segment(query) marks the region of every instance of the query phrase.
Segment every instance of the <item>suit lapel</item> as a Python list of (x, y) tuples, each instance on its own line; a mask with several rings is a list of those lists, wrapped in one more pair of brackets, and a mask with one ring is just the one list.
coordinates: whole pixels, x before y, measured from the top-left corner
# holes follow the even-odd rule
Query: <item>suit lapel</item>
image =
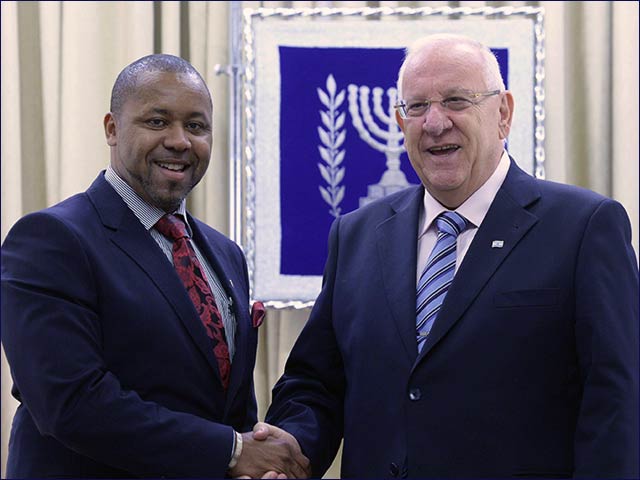
[(201, 352), (207, 360), (217, 378), (220, 378), (216, 360), (210, 345), (210, 341), (205, 332), (191, 300), (184, 292), (184, 287), (171, 264), (148, 232), (133, 213), (119, 196), (101, 175), (93, 184), (87, 192), (98, 212), (104, 225), (108, 230), (111, 241), (145, 272), (167, 300)]
[(226, 410), (232, 405), (233, 398), (238, 391), (245, 376), (246, 361), (244, 361), (248, 356), (247, 348), (249, 348), (249, 344), (246, 340), (252, 327), (248, 318), (248, 306), (239, 294), (239, 289), (245, 284), (245, 280), (237, 276), (236, 269), (231, 268), (228, 262), (228, 255), (221, 249), (220, 245), (207, 239), (201, 232), (195, 219), (191, 216), (189, 220), (193, 230), (194, 239), (201, 251), (215, 271), (225, 291), (233, 303), (231, 307), (236, 321), (236, 327), (234, 341), (235, 351), (231, 368), (230, 380), (227, 392)]
[(385, 295), (406, 354), (412, 363), (416, 359), (417, 349), (415, 333), (415, 308), (417, 241), (417, 233), (420, 209), (423, 198), (423, 189), (419, 187), (412, 190), (410, 194), (402, 197), (396, 202), (391, 205), (395, 213), (376, 227), (377, 248), (382, 269)]
[[(425, 357), (431, 350), (438, 343), (463, 315), (479, 293), (496, 271), (500, 265), (538, 220), (536, 216), (532, 214), (525, 208), (540, 197), (535, 184), (535, 180), (517, 167), (513, 161), (506, 179), (496, 196), (482, 224), (478, 230), (446, 296), (439, 314), (427, 339), (418, 361)], [(501, 248), (492, 247), (494, 240), (503, 241)]]

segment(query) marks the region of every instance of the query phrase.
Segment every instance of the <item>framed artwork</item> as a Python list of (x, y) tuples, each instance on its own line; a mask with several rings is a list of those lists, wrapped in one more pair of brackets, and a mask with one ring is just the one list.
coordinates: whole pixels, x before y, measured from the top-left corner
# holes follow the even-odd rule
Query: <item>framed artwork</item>
[(516, 103), (513, 125), (506, 148), (524, 170), (544, 178), (544, 52), (543, 9), (535, 7), (431, 8), (396, 8), (326, 9), (244, 9), (242, 21), (242, 177), (235, 186), (243, 223), (241, 243), (247, 257), (253, 298), (275, 308), (303, 308), (311, 305), (320, 291), (330, 225), (338, 217), (383, 196), (419, 182), (407, 158), (400, 129), (396, 124), (393, 107), (397, 98), (397, 72), (404, 58), (404, 49), (416, 38), (433, 33), (461, 33), (486, 43), (496, 55), (507, 87), (513, 93)]

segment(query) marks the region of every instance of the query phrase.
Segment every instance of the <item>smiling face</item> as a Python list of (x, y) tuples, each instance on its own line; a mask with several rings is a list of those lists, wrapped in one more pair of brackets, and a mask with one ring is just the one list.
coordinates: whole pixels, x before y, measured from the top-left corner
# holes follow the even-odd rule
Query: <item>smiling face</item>
[(513, 99), (509, 91), (497, 95), (477, 98), (477, 103), (462, 111), (453, 111), (444, 108), (438, 101), (459, 94), (485, 92), (499, 88), (486, 79), (484, 58), (478, 49), (471, 45), (450, 40), (427, 44), (407, 61), (402, 80), (402, 94), (404, 99), (431, 99), (435, 100), (422, 116), (403, 119), (397, 115), (398, 122), (404, 133), (406, 149), (413, 168), (430, 194), (448, 208), (456, 208), (485, 183), (498, 165), (503, 149), (503, 143), (510, 129), (513, 107)]
[(199, 77), (193, 74), (156, 71), (150, 71), (139, 74), (134, 92), (127, 97), (118, 114), (109, 113), (105, 116), (104, 125), (107, 142), (111, 149), (111, 166), (146, 202), (170, 213), (174, 211), (191, 190), (202, 178), (209, 164), (212, 142), (212, 107), (207, 88)]

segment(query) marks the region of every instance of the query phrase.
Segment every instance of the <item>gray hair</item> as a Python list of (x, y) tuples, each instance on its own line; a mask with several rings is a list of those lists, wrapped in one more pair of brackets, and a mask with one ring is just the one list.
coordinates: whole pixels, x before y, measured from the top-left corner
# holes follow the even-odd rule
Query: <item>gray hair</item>
[(160, 72), (183, 73), (195, 76), (200, 79), (207, 92), (211, 107), (213, 106), (212, 102), (212, 98), (206, 83), (198, 71), (187, 61), (180, 57), (167, 54), (153, 54), (141, 58), (130, 64), (121, 71), (114, 84), (112, 90), (110, 104), (110, 110), (112, 114), (117, 115), (121, 112), (122, 107), (130, 95), (135, 91), (140, 74), (148, 72)]
[(418, 39), (405, 50), (405, 58), (399, 70), (397, 82), (398, 98), (402, 98), (402, 82), (405, 70), (410, 60), (428, 46), (439, 43), (452, 43), (465, 44), (474, 48), (479, 51), (484, 61), (483, 70), (483, 74), (488, 89), (496, 89), (505, 90), (505, 85), (502, 77), (497, 59), (489, 47), (467, 36), (455, 34), (434, 34)]

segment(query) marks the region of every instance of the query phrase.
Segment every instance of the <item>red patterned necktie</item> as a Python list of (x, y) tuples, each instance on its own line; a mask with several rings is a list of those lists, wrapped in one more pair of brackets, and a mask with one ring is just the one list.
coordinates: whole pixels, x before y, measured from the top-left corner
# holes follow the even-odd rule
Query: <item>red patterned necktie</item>
[(181, 219), (174, 215), (165, 215), (156, 223), (155, 228), (163, 235), (173, 241), (172, 253), (175, 270), (182, 281), (204, 325), (207, 334), (212, 341), (214, 354), (217, 360), (223, 387), (227, 390), (230, 374), (230, 357), (221, 315), (200, 263), (193, 248), (189, 243), (185, 225)]

